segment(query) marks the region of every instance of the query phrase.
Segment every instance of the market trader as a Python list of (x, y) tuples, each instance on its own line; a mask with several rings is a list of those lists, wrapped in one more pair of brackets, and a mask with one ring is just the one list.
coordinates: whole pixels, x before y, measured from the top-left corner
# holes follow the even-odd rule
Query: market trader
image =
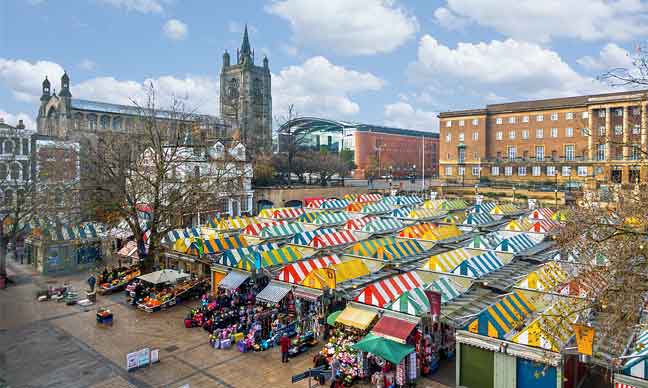
[(289, 337), (288, 337), (285, 332), (280, 339), (280, 343), (282, 358), (282, 363), (286, 363), (290, 360), (288, 360), (288, 356), (290, 341)]

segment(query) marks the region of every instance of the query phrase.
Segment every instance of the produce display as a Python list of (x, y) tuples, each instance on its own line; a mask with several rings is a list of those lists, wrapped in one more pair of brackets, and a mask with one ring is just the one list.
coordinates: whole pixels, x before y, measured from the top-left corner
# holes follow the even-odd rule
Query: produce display
[(117, 277), (114, 277), (110, 279), (106, 279), (107, 281), (103, 283), (99, 284), (99, 291), (102, 293), (108, 293), (118, 291), (122, 289), (128, 285), (132, 280), (141, 275), (140, 267), (130, 267), (118, 273)]
[(189, 297), (192, 295), (192, 291), (197, 290), (199, 286), (204, 285), (205, 281), (204, 279), (193, 279), (180, 283), (179, 283), (172, 287), (171, 286), (164, 288), (150, 291), (148, 296), (144, 297), (138, 305), (138, 307), (148, 312), (152, 312), (157, 311), (163, 307), (169, 307), (175, 305), (177, 301), (178, 301), (184, 297)]

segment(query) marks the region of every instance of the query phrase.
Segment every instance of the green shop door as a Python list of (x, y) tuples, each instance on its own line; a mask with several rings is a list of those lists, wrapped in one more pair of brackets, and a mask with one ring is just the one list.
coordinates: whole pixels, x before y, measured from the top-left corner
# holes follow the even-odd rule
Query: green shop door
[(494, 353), (489, 351), (465, 344), (461, 344), (460, 355), (460, 385), (469, 388), (494, 388)]

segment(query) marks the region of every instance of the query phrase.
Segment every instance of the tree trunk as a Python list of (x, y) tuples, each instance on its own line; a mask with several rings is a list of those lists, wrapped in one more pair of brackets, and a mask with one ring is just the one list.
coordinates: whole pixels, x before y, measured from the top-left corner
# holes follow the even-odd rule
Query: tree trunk
[[(5, 279), (7, 278), (6, 262), (7, 254), (7, 250), (8, 240), (7, 238), (3, 236), (4, 237), (0, 237), (0, 279)], [(0, 280), (0, 284), (4, 283)]]

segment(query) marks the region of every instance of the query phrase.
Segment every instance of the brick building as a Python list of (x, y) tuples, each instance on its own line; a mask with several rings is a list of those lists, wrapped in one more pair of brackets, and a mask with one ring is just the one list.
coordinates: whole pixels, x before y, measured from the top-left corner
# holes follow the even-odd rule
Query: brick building
[(349, 151), (353, 152), (353, 159), (357, 168), (353, 173), (354, 178), (364, 179), (372, 175), (376, 177), (391, 175), (395, 177), (404, 177), (414, 175), (421, 177), (423, 169), (426, 177), (438, 177), (438, 152), (439, 134), (425, 131), (387, 127), (368, 124), (364, 124), (310, 117), (299, 117), (286, 123), (279, 128), (278, 151), (283, 152), (288, 143), (287, 136), (298, 138), (303, 147), (315, 149), (325, 148), (331, 152)]
[(481, 109), (445, 112), (440, 113), (440, 175), (443, 180), (473, 184), (480, 181), (528, 182), (552, 184), (566, 184), (575, 187), (587, 184), (608, 183), (634, 184), (638, 181), (645, 181), (648, 175), (648, 164), (644, 163), (648, 137), (646, 106), (648, 99), (645, 91), (625, 92), (488, 105)]

